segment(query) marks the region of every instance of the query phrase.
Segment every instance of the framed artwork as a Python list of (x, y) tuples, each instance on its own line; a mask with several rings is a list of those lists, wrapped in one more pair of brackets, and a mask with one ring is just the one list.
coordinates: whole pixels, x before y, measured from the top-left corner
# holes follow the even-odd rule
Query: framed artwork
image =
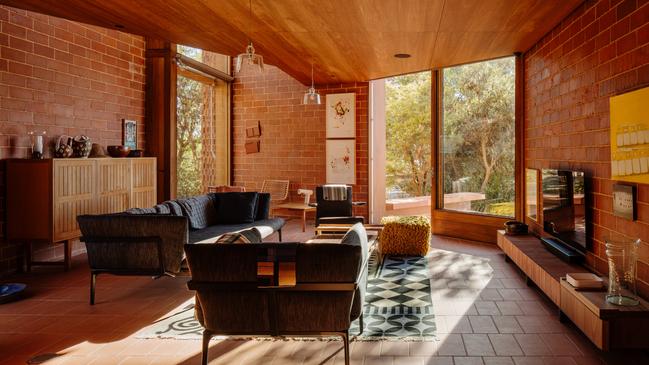
[(617, 184), (613, 184), (613, 211), (614, 215), (632, 221), (636, 219), (635, 204), (635, 197), (636, 193), (635, 190), (635, 186), (629, 185)]
[(649, 87), (616, 96), (610, 98), (610, 138), (611, 160), (611, 175), (613, 180), (649, 184), (649, 109), (646, 105), (649, 98)]
[(525, 202), (526, 216), (534, 221), (538, 221), (539, 209), (538, 211), (539, 204), (538, 195), (539, 187), (538, 183), (539, 181), (539, 171), (534, 169), (526, 169)]
[(328, 94), (325, 96), (326, 102), (326, 138), (355, 138), (355, 93), (344, 93), (342, 94)]
[(137, 121), (131, 120), (123, 119), (122, 134), (122, 145), (126, 146), (133, 150), (137, 148)]
[(355, 184), (355, 139), (338, 139), (334, 140), (326, 140), (326, 182), (329, 184), (347, 184), (351, 185)]

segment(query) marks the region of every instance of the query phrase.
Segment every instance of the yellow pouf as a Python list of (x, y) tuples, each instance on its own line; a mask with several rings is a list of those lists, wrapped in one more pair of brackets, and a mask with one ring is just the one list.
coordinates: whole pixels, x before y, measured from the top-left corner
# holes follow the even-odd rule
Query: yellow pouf
[(424, 216), (388, 216), (381, 219), (381, 222), (384, 226), (380, 234), (379, 244), (381, 255), (401, 255), (424, 256), (428, 253), (431, 228), (430, 220)]

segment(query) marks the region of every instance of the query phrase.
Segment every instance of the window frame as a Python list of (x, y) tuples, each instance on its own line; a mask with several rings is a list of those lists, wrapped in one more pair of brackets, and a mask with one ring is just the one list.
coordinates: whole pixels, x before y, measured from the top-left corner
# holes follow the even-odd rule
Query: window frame
[[(432, 186), (431, 197), (433, 197), (431, 206), (432, 228), (432, 233), (466, 239), (495, 243), (497, 238), (496, 231), (503, 229), (504, 223), (513, 219), (518, 220), (524, 219), (524, 172), (523, 166), (524, 156), (523, 135), (524, 131), (523, 126), (523, 94), (524, 90), (523, 59), (521, 54), (515, 54), (515, 159), (514, 163), (515, 193), (515, 213), (513, 218), (488, 214), (457, 211), (443, 208), (443, 198), (444, 194), (443, 183), (442, 157), (443, 99), (443, 69), (434, 69), (431, 81), (431, 105), (432, 133), (431, 138), (432, 154), (431, 159), (434, 172), (434, 182)], [(478, 61), (470, 63), (484, 62), (512, 56), (508, 55), (501, 57)], [(466, 229), (467, 224), (471, 224), (471, 229)], [(455, 65), (447, 67), (462, 66)]]

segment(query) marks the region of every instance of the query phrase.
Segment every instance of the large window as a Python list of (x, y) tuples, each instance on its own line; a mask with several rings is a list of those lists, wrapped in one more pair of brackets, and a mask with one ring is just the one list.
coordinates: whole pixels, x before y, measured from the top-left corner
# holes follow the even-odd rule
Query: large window
[(515, 216), (515, 57), (499, 59), (443, 69), (442, 74), (442, 97), (440, 149), (440, 164), (442, 175), (442, 209), (508, 217)]
[[(177, 167), (176, 196), (183, 197), (197, 195), (205, 192), (209, 185), (229, 185), (229, 87), (227, 83), (221, 80), (208, 77), (187, 67), (179, 67), (177, 81)], [(222, 62), (225, 56), (220, 55), (185, 46), (178, 46), (179, 53), (212, 67), (218, 67), (221, 62), (227, 66), (228, 62)]]
[(430, 216), (430, 197), (433, 179), (433, 173), (431, 165), (431, 71), (426, 71), (407, 75), (392, 77), (385, 80), (386, 159), (385, 165), (386, 215), (423, 215)]

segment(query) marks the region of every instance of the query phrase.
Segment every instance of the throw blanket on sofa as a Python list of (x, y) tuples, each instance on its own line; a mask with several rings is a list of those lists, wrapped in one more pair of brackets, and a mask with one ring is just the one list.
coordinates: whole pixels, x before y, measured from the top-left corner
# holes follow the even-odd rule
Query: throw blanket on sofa
[(323, 199), (333, 201), (342, 201), (347, 200), (347, 186), (342, 184), (332, 184), (328, 185), (323, 185)]

